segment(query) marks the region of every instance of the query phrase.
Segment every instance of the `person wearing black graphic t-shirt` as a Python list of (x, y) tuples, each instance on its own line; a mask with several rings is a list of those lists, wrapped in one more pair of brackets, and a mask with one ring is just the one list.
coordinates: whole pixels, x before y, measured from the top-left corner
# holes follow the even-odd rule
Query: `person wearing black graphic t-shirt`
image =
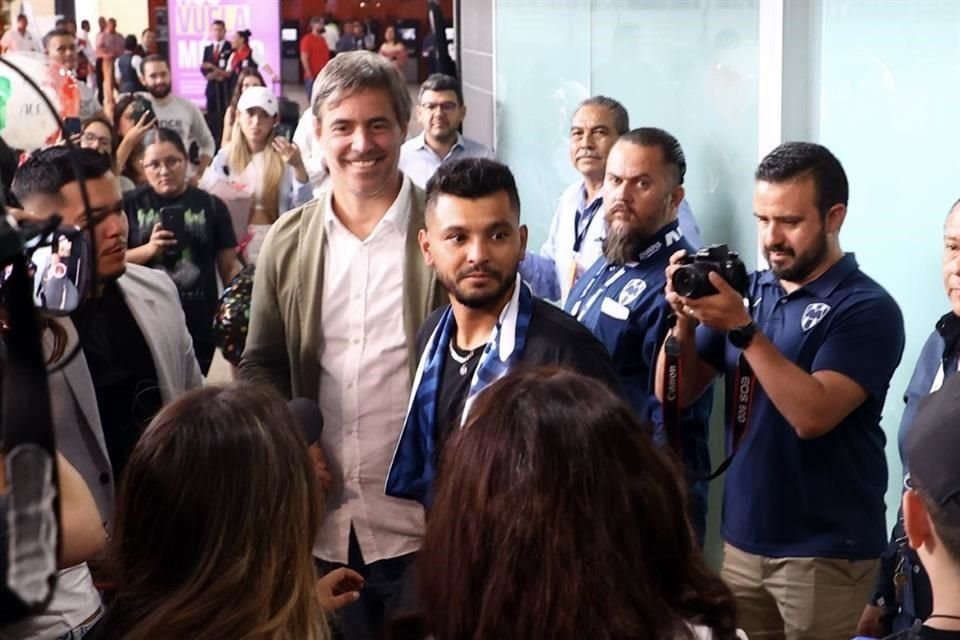
[[(218, 274), (223, 285), (227, 283), (241, 270), (235, 249), (237, 243), (228, 210), (220, 199), (187, 184), (187, 155), (182, 141), (174, 131), (161, 128), (149, 132), (145, 139), (143, 164), (148, 183), (124, 197), (124, 209), (130, 222), (128, 261), (164, 269), (177, 285), (196, 354), (204, 375), (208, 372), (215, 348), (212, 325), (219, 298)], [(165, 217), (176, 229), (166, 229), (160, 220)]]

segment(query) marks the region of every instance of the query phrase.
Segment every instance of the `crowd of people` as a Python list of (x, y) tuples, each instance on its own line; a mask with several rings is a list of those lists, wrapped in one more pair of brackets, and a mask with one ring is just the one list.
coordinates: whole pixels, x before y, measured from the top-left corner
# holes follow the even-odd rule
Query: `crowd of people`
[[(767, 268), (749, 274), (736, 255), (704, 244), (683, 185), (688, 168), (681, 142), (663, 128), (631, 126), (627, 108), (612, 97), (592, 96), (577, 107), (570, 124), (569, 160), (580, 177), (560, 194), (545, 243), (530, 247), (516, 180), (492, 150), (460, 133), (468, 109), (456, 77), (433, 73), (411, 102), (395, 31), (388, 27), (378, 51), (348, 24), (342, 33), (315, 19), (301, 49), (310, 104), (291, 136), (281, 134), (282, 100), (265, 84), (242, 31), (230, 43), (219, 20), (204, 55), (208, 112), (172, 94), (169, 61), (106, 28), (97, 55), (131, 91), (118, 97), (111, 115), (85, 114), (74, 151), (62, 142), (28, 154), (11, 177), (17, 215), (41, 220), (55, 214), (87, 231), (96, 266), (95, 288), (68, 317), (48, 317), (46, 346), (57, 449), (63, 458), (65, 547), (54, 597), (45, 613), (0, 630), (0, 638), (433, 638), (440, 640), (520, 638), (717, 639), (960, 638), (960, 477), (955, 464), (960, 393), (960, 202), (950, 207), (944, 227), (943, 275), (949, 306), (924, 348), (906, 393), (899, 449), (907, 471), (898, 525), (887, 536), (884, 499), (888, 481), (881, 413), (906, 340), (898, 303), (840, 247), (850, 188), (841, 162), (822, 144), (788, 141), (765, 155), (754, 174), (754, 215)], [(717, 574), (704, 561), (708, 482), (723, 472), (723, 563)], [(51, 59), (73, 70), (85, 39), (60, 24), (43, 43)], [(727, 460), (711, 460), (706, 440), (715, 394), (724, 397)], [(414, 116), (424, 131), (407, 139)]]

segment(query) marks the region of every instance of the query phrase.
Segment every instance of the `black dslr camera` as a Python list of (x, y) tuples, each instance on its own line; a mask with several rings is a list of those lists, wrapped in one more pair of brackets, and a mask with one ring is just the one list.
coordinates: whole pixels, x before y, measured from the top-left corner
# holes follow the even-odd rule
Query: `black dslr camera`
[(737, 252), (729, 250), (725, 243), (702, 248), (695, 253), (684, 257), (680, 267), (673, 272), (672, 279), (673, 289), (681, 296), (689, 298), (699, 298), (717, 293), (717, 289), (710, 283), (708, 276), (709, 272), (716, 272), (742, 296), (747, 297), (749, 283), (746, 269)]

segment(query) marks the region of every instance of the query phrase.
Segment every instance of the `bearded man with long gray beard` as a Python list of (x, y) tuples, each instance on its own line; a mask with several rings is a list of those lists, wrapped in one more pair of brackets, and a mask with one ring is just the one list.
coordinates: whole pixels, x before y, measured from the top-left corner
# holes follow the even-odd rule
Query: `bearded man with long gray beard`
[[(654, 128), (639, 128), (624, 133), (613, 146), (608, 156), (602, 194), (606, 207), (604, 219), (607, 230), (602, 246), (602, 254), (576, 283), (566, 301), (565, 310), (572, 314), (604, 344), (613, 360), (628, 398), (640, 418), (654, 424), (656, 441), (663, 445), (666, 441), (661, 404), (656, 400), (653, 380), (658, 350), (669, 328), (670, 309), (664, 298), (665, 270), (673, 253), (681, 249), (693, 254), (695, 248), (685, 237), (678, 220), (678, 208), (684, 197), (683, 183), (686, 167), (683, 151), (676, 139), (665, 131)], [(706, 525), (707, 485), (702, 479), (710, 471), (707, 430), (712, 404), (712, 394), (704, 393), (699, 400), (683, 410), (680, 416), (681, 454), (690, 488), (690, 517), (702, 545)]]

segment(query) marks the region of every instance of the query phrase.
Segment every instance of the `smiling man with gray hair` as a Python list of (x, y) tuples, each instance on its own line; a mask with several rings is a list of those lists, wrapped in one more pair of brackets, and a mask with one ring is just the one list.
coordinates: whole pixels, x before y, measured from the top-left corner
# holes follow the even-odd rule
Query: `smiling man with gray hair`
[(258, 261), (247, 340), (240, 371), (247, 380), (269, 383), (289, 397), (304, 397), (319, 403), (326, 423), (321, 442), (333, 480), (326, 488), (326, 515), (313, 551), (323, 572), (347, 565), (360, 573), (366, 582), (358, 601), (340, 610), (344, 640), (380, 637), (384, 621), (411, 606), (413, 559), (423, 532), (424, 512), (418, 503), (386, 496), (383, 489), (391, 458), (402, 427), (418, 353), (414, 353), (414, 336), (430, 311), (445, 302), (445, 295), (421, 257), (416, 235), (424, 225), (424, 193), (398, 171), (398, 158), (411, 113), (411, 101), (403, 78), (387, 60), (371, 52), (348, 52), (331, 59), (316, 79), (315, 130), (330, 176), (331, 188), (317, 199), (280, 217), (266, 238)]

